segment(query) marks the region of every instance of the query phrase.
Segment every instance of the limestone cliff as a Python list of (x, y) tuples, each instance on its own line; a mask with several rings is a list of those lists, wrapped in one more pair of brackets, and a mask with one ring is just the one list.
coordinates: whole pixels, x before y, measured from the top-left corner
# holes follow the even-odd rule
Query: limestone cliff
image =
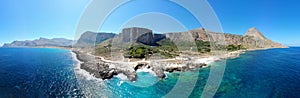
[(144, 28), (137, 27), (133, 27), (131, 28), (124, 28), (120, 34), (116, 37), (112, 39), (113, 41), (113, 43), (139, 43), (152, 46), (157, 44), (156, 43), (156, 42), (165, 38), (165, 35), (163, 34), (153, 34), (152, 30)]

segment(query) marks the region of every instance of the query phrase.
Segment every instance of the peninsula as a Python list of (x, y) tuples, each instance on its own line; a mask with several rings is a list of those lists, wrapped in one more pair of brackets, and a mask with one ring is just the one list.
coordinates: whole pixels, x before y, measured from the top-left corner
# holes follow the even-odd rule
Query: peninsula
[(239, 35), (214, 32), (201, 28), (183, 32), (175, 32), (159, 34), (152, 33), (152, 30), (145, 28), (134, 27), (130, 28), (124, 28), (119, 34), (111, 33), (97, 33), (89, 31), (82, 34), (77, 43), (73, 45), (73, 51), (76, 55), (77, 59), (82, 62), (80, 68), (88, 72), (96, 78), (109, 79), (116, 75), (121, 74), (125, 75), (130, 81), (134, 81), (138, 78), (136, 72), (139, 70), (147, 71), (157, 76), (162, 79), (166, 76), (164, 72), (184, 71), (188, 71), (192, 69), (205, 67), (210, 63), (218, 60), (235, 57), (247, 50), (251, 50), (275, 48), (285, 48), (287, 47), (267, 39), (262, 33), (255, 28), (250, 28), (245, 35)]

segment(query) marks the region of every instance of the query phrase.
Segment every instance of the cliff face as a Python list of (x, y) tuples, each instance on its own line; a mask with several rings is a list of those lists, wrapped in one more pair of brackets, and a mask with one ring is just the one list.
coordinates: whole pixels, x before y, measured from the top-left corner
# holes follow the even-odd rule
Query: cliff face
[(77, 42), (74, 46), (77, 47), (93, 47), (97, 44), (102, 43), (104, 41), (114, 37), (115, 36), (117, 35), (113, 33), (106, 33), (102, 32), (100, 33), (88, 31), (84, 33), (80, 36), (80, 37)]
[(124, 44), (137, 43), (141, 43), (147, 45), (156, 45), (156, 42), (161, 40), (165, 38), (165, 34), (153, 34), (152, 30), (144, 28), (134, 27), (130, 28), (124, 28), (118, 35), (113, 33), (107, 33), (103, 32), (99, 33), (93, 32), (88, 31), (82, 34), (75, 45), (73, 46), (76, 47), (84, 47), (88, 48), (91, 47), (95, 47), (99, 46), (101, 47), (106, 46), (111, 43), (116, 44)]
[(112, 42), (119, 43), (141, 43), (147, 45), (156, 45), (156, 42), (165, 38), (165, 35), (163, 34), (153, 34), (152, 30), (144, 28), (134, 27), (130, 28), (124, 28), (120, 34), (116, 37), (112, 39), (114, 41)]
[[(153, 37), (152, 30), (144, 28), (140, 28), (135, 27), (131, 28), (127, 28), (123, 29), (121, 33), (120, 33), (118, 37), (121, 38), (122, 43), (123, 42), (132, 42), (137, 41), (139, 37), (145, 38), (143, 39), (146, 40), (142, 42), (150, 41), (148, 42), (151, 43), (152, 43)], [(142, 37), (143, 36), (145, 37)]]
[(45, 46), (71, 46), (73, 42), (74, 41), (62, 38), (55, 38), (51, 39), (41, 38), (40, 39), (34, 40), (30, 41), (32, 40), (20, 41), (15, 41), (11, 43), (7, 43), (2, 46), (3, 47), (30, 47)]

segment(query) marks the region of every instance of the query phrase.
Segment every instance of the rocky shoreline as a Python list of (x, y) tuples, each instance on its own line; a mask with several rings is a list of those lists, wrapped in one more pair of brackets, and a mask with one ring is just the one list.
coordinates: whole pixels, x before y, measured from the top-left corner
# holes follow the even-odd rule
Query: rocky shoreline
[(187, 71), (208, 66), (209, 63), (219, 60), (229, 58), (233, 58), (244, 52), (245, 51), (236, 51), (228, 53), (226, 55), (218, 57), (209, 57), (194, 59), (187, 59), (183, 60), (182, 58), (180, 59), (172, 59), (178, 61), (180, 60), (183, 63), (167, 62), (163, 60), (150, 61), (146, 61), (126, 62), (114, 61), (106, 60), (102, 57), (92, 55), (88, 52), (82, 51), (79, 49), (72, 49), (72, 52), (76, 54), (76, 58), (80, 61), (82, 62), (80, 66), (80, 68), (88, 72), (95, 77), (103, 80), (108, 79), (110, 79), (119, 74), (123, 74), (128, 77), (126, 78), (131, 81), (135, 81), (137, 78), (137, 71), (140, 69), (148, 69), (155, 75), (161, 79), (165, 78), (166, 77), (165, 72), (186, 71)]
[(112, 68), (113, 65), (118, 63), (116, 63), (106, 62), (100, 59), (95, 58), (94, 56), (90, 55), (89, 54), (82, 51), (78, 51), (72, 50), (72, 52), (76, 54), (76, 58), (83, 63), (80, 64), (80, 68), (88, 72), (92, 75), (97, 78), (103, 79), (109, 79), (116, 75), (120, 73), (122, 73), (127, 76), (129, 80), (134, 81), (136, 76), (136, 74), (135, 73), (130, 71), (131, 70), (125, 70), (121, 68)]

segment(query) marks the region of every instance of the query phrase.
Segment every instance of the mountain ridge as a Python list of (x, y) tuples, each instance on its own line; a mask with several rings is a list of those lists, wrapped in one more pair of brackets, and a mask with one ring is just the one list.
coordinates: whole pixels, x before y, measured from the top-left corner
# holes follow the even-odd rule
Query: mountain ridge
[(68, 46), (72, 46), (73, 42), (73, 41), (68, 39), (62, 38), (55, 38), (49, 39), (41, 37), (39, 39), (29, 40), (21, 41), (17, 41), (17, 40), (10, 43), (6, 43), (1, 46), (4, 47), (36, 47), (51, 46), (64, 46), (62, 47)]
[(245, 34), (243, 35), (224, 33), (215, 32), (207, 30), (204, 28), (199, 28), (187, 31), (181, 32), (167, 32), (163, 34), (157, 34), (153, 33), (150, 29), (138, 27), (132, 27), (130, 28), (124, 28), (119, 34), (102, 32), (97, 32), (87, 31), (83, 33), (74, 45), (72, 40), (64, 39), (66, 38), (55, 38), (49, 39), (41, 37), (41, 38), (33, 40), (18, 41), (14, 41), (11, 43), (6, 43), (1, 47), (24, 47), (47, 46), (65, 46), (86, 47), (90, 47), (105, 46), (113, 42), (118, 41), (124, 43), (140, 43), (146, 45), (152, 46), (156, 46), (158, 41), (165, 39), (170, 39), (175, 42), (177, 41), (180, 42), (186, 41), (191, 42), (198, 40), (215, 42), (215, 44), (226, 45), (243, 45), (249, 49), (262, 48), (284, 48), (288, 47), (273, 41), (265, 37), (257, 28), (253, 27), (247, 30)]
[[(98, 45), (102, 46), (106, 46), (110, 43), (140, 43), (146, 45), (153, 46), (157, 45), (157, 42), (164, 39), (170, 39), (175, 42), (177, 41), (180, 42), (186, 41), (189, 42), (193, 42), (197, 40), (208, 41), (214, 42), (215, 44), (224, 45), (243, 45), (247, 48), (249, 49), (262, 48), (283, 48), (288, 47), (273, 41), (265, 37), (257, 28), (253, 27), (247, 30), (245, 34), (246, 35), (240, 35), (227, 33), (223, 33), (215, 32), (207, 30), (204, 28), (199, 28), (187, 31), (181, 32), (167, 32), (163, 34), (156, 34), (152, 32), (152, 30), (146, 28), (136, 27), (132, 27), (130, 28), (125, 28), (118, 34), (114, 34), (114, 36), (108, 36), (104, 37), (105, 40), (94, 42), (95, 43), (96, 43), (94, 47), (97, 47)], [(93, 39), (93, 37), (87, 37), (82, 34), (79, 40), (84, 39)], [(106, 34), (108, 33), (99, 32), (101, 33), (93, 34), (98, 36), (99, 35)]]

